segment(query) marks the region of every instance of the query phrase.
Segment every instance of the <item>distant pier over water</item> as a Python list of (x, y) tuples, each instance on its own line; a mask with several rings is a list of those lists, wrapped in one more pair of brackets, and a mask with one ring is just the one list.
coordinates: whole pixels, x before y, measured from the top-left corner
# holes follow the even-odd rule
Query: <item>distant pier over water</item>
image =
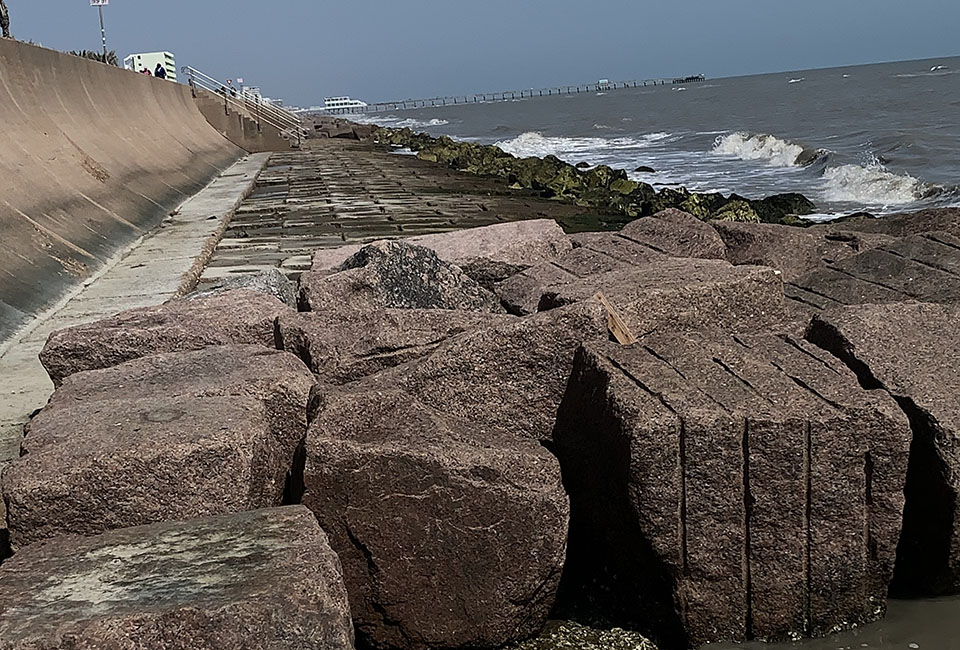
[(602, 79), (594, 83), (548, 87), (544, 88), (515, 90), (447, 96), (419, 99), (410, 99), (372, 103), (361, 106), (331, 107), (316, 111), (326, 114), (360, 114), (444, 106), (512, 101), (529, 98), (613, 91), (629, 88), (634, 88), (694, 83), (706, 81), (702, 74), (687, 77), (668, 79), (664, 78), (626, 81), (613, 81)]

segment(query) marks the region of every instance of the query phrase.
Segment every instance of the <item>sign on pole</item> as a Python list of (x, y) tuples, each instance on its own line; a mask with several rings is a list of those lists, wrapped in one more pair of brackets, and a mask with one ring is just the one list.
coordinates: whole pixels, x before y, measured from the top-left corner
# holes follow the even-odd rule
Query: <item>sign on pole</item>
[(109, 0), (90, 0), (90, 6), (94, 6), (98, 8), (99, 15), (103, 50), (103, 62), (107, 64), (107, 44), (103, 16), (102, 8), (109, 5)]

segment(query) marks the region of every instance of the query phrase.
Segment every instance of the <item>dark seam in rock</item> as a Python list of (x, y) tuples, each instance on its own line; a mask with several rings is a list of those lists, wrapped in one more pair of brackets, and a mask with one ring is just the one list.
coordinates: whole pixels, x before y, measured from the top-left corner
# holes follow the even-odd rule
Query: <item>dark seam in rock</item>
[(960, 274), (954, 272), (944, 267), (918, 259), (906, 256), (896, 251), (885, 251), (894, 256), (943, 273), (952, 277), (953, 278), (960, 278)]
[(395, 354), (412, 350), (423, 349), (427, 351), (434, 349), (447, 339), (445, 337), (441, 337), (423, 344), (410, 344), (391, 347), (384, 346), (375, 348), (368, 352), (356, 355), (356, 359), (370, 360), (381, 359)]
[(631, 373), (617, 361), (609, 357), (605, 357), (607, 361), (629, 379), (638, 387), (656, 399), (667, 409), (673, 414), (679, 418), (682, 424), (682, 419), (675, 409), (671, 406), (663, 395), (655, 391), (642, 382), (642, 381)]
[(748, 344), (738, 337), (738, 336), (735, 335), (732, 337), (734, 342), (744, 348), (749, 350), (751, 348)]
[(277, 350), (284, 350), (284, 345), (282, 333), (280, 327), (280, 320), (279, 316), (274, 319), (273, 325), (274, 333), (274, 344)]
[(663, 249), (657, 247), (651, 244), (637, 240), (621, 233), (617, 233), (617, 236), (625, 240), (645, 247), (658, 253), (669, 255), (669, 253)]
[(921, 236), (926, 239), (948, 247), (956, 250), (960, 250), (960, 246), (951, 242), (945, 240), (938, 237), (936, 232), (930, 232), (924, 233)]
[[(644, 345), (644, 350), (671, 369), (673, 371), (685, 381), (689, 381), (682, 371), (664, 357), (648, 346)], [(709, 399), (726, 412), (731, 414), (731, 411), (722, 403), (715, 399), (712, 395), (701, 388), (690, 383), (692, 388)]]
[(764, 395), (744, 378), (737, 373), (723, 361), (717, 357), (712, 358), (713, 363), (717, 365), (749, 389), (755, 394), (768, 403), (773, 404), (773, 403), (769, 398)]
[(819, 310), (823, 310), (823, 307), (811, 302), (797, 296), (786, 295), (784, 296), (787, 300), (791, 300), (798, 303), (812, 307)]
[(407, 642), (408, 646), (415, 645), (400, 622), (391, 618), (383, 605), (379, 602), (377, 593), (376, 580), (379, 570), (370, 550), (351, 530), (347, 523), (343, 522), (344, 530), (351, 544), (361, 553), (367, 566), (367, 571), (373, 592), (369, 601), (370, 606), (381, 618), (384, 624), (395, 628)]
[(826, 397), (801, 379), (789, 373), (778, 363), (774, 361), (771, 361), (771, 365), (781, 372), (797, 385), (806, 390), (824, 402), (840, 412), (844, 412), (845, 408), (840, 404)]
[(783, 341), (797, 350), (815, 360), (836, 375), (840, 375), (840, 372), (834, 368), (823, 359), (814, 354), (809, 350), (800, 345), (792, 336), (786, 334), (778, 335)]
[[(796, 282), (790, 282), (786, 285), (793, 288), (798, 289), (830, 301), (836, 305), (842, 305), (846, 304), (830, 296), (820, 292), (810, 287), (806, 287), (795, 283)], [(827, 267), (831, 270), (837, 270), (832, 267)]]
[(742, 566), (746, 608), (745, 615), (745, 639), (750, 640), (754, 639), (753, 628), (753, 602), (751, 564), (751, 526), (753, 497), (751, 492), (750, 475), (750, 439), (749, 420), (744, 417), (742, 439), (743, 504), (744, 508), (744, 544)]
[(876, 286), (909, 298), (915, 298), (912, 295), (907, 293), (900, 289), (884, 284), (881, 282), (861, 277), (843, 269), (831, 265), (830, 269), (850, 278), (868, 285)]
[(805, 430), (804, 466), (805, 480), (805, 507), (804, 518), (805, 538), (804, 571), (805, 584), (804, 605), (804, 633), (809, 636), (812, 630), (812, 544), (812, 426), (811, 422), (807, 420)]

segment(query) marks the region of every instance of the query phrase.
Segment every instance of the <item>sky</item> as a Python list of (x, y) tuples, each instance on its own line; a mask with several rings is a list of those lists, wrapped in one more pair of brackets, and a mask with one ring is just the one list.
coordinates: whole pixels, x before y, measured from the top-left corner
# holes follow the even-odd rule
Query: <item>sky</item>
[[(188, 64), (220, 79), (243, 77), (246, 84), (260, 86), (264, 94), (297, 105), (320, 104), (324, 96), (345, 95), (370, 101), (389, 100), (593, 82), (599, 79), (626, 80), (703, 74), (714, 77), (959, 55), (960, 2), (953, 0), (533, 0), (166, 0), (112, 0), (104, 10), (109, 47), (122, 58), (130, 53), (168, 50), (175, 53), (178, 65)], [(7, 0), (14, 36), (60, 50), (101, 48), (97, 10), (86, 0)]]

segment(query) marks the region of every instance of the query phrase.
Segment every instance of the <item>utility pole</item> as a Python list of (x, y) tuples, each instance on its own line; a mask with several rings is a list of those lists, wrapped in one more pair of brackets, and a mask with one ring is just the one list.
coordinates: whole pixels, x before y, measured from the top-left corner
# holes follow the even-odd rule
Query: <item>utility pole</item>
[(108, 5), (110, 0), (90, 0), (90, 5), (98, 7), (102, 42), (103, 62), (107, 64), (107, 43), (103, 15), (103, 6)]

